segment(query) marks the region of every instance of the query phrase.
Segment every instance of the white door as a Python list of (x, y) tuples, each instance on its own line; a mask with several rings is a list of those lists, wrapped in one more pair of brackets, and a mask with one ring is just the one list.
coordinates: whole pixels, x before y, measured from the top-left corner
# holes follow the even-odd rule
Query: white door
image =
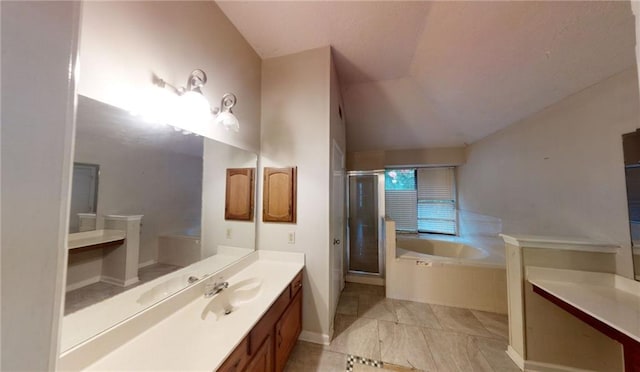
[(331, 160), (332, 182), (331, 205), (330, 211), (331, 217), (331, 295), (331, 301), (332, 311), (335, 312), (340, 293), (344, 287), (344, 275), (343, 264), (345, 233), (346, 229), (344, 216), (345, 214), (345, 190), (346, 186), (345, 181), (344, 156), (343, 152), (335, 141), (332, 141), (332, 156)]

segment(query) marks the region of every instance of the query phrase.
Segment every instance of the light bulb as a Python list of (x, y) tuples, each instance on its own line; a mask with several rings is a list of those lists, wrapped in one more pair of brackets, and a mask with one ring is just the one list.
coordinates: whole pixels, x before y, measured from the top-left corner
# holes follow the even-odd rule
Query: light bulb
[(239, 122), (237, 118), (231, 112), (227, 111), (223, 111), (218, 114), (216, 118), (216, 122), (223, 125), (227, 130), (232, 129), (237, 132), (239, 131)]
[(179, 98), (178, 120), (184, 123), (188, 127), (190, 128), (194, 125), (200, 125), (205, 123), (211, 116), (211, 111), (209, 103), (203, 95), (197, 92), (191, 91), (187, 91)]

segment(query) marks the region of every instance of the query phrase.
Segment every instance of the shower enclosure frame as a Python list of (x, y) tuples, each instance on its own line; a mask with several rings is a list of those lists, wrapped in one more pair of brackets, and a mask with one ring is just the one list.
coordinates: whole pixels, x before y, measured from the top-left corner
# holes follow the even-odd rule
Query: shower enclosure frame
[[(385, 266), (385, 174), (385, 169), (364, 171), (347, 171), (347, 188), (346, 209), (347, 213), (346, 252), (346, 273), (377, 278), (384, 278)], [(355, 270), (351, 270), (351, 182), (351, 178), (357, 176), (377, 176), (376, 186), (377, 190), (377, 221), (378, 269), (378, 273)]]

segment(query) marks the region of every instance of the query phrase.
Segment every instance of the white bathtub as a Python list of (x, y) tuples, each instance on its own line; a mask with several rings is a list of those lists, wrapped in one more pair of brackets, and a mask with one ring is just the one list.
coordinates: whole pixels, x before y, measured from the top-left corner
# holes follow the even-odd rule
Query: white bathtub
[(487, 257), (489, 253), (480, 248), (472, 246), (464, 242), (458, 241), (452, 241), (428, 239), (417, 237), (405, 237), (401, 235), (397, 237), (397, 242), (396, 246), (398, 250), (398, 256), (422, 258), (432, 259), (435, 258), (448, 258), (470, 260), (475, 260)]
[(184, 233), (169, 234), (158, 236), (158, 262), (167, 264), (176, 265), (181, 267), (185, 267), (201, 260), (202, 256), (200, 235), (193, 235), (188, 232), (182, 232)]
[(442, 236), (434, 239), (426, 235), (420, 236), (399, 234), (396, 239), (395, 222), (386, 221), (386, 269), (385, 274), (386, 296), (390, 298), (502, 313), (507, 313), (506, 271), (504, 257), (504, 245), (492, 239), (479, 239), (473, 240)]

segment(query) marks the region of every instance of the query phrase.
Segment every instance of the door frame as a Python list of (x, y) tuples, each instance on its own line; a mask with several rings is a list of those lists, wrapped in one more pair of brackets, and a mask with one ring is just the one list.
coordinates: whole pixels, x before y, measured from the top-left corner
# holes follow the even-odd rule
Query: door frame
[[(346, 210), (347, 214), (346, 239), (347, 264), (346, 268), (347, 274), (353, 274), (365, 276), (385, 278), (384, 274), (386, 265), (385, 246), (385, 231), (384, 233), (385, 221), (385, 172), (383, 168), (382, 170), (360, 171), (348, 171), (347, 175)], [(362, 175), (377, 176), (378, 215), (378, 266), (379, 272), (375, 273), (353, 270), (350, 269), (350, 251), (351, 247), (350, 236), (350, 224), (351, 220), (350, 211), (350, 177), (355, 176), (364, 176)]]

